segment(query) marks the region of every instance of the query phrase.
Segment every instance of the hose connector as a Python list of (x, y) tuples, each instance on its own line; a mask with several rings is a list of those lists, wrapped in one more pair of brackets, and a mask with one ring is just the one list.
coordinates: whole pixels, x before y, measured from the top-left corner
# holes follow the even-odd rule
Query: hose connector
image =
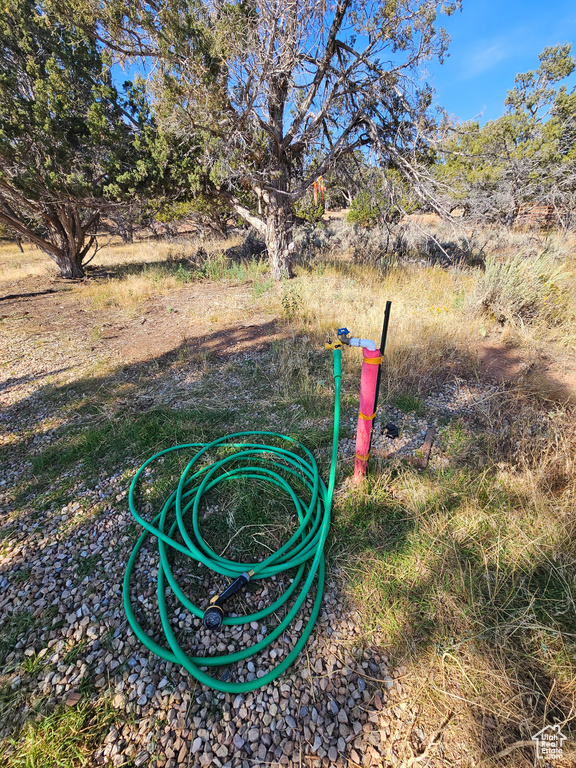
[(342, 327), (337, 330), (337, 335), (342, 344), (350, 345), (350, 331), (346, 327)]
[(210, 599), (209, 606), (203, 615), (203, 623), (206, 628), (210, 630), (218, 630), (222, 624), (224, 616), (224, 612), (222, 606), (225, 602), (248, 583), (254, 574), (253, 570), (243, 573), (234, 581), (221, 593)]
[(351, 336), (351, 332), (345, 327), (338, 329), (337, 334), (339, 341), (343, 344), (353, 347), (361, 347), (373, 351), (377, 350), (374, 342), (367, 339), (363, 339)]

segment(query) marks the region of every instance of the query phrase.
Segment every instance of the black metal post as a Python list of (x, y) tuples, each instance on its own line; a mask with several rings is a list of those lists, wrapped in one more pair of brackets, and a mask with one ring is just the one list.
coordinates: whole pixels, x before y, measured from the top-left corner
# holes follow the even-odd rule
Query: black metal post
[[(380, 346), (380, 358), (384, 355), (387, 337), (391, 306), (391, 301), (386, 301)], [(374, 407), (374, 413), (376, 413), (378, 404), (381, 376), (382, 360), (378, 367), (378, 374), (376, 388)], [(373, 436), (374, 429), (372, 429), (371, 436), (371, 444)]]

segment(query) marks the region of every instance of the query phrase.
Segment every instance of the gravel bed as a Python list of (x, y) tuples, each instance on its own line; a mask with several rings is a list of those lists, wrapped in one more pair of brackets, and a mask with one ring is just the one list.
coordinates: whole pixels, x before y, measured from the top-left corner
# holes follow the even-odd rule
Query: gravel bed
[[(179, 668), (147, 653), (127, 626), (121, 603), (121, 580), (133, 537), (123, 534), (131, 518), (125, 507), (125, 483), (120, 475), (99, 482), (93, 489), (77, 487), (79, 501), (55, 511), (49, 522), (26, 524), (23, 520), (5, 543), (2, 557), (0, 610), (6, 623), (14, 613), (30, 612), (35, 625), (18, 639), (4, 662), (12, 690), (23, 685), (20, 666), (26, 657), (39, 659), (39, 672), (27, 684), (30, 694), (44, 697), (48, 710), (60, 702), (74, 702), (74, 694), (88, 688), (111, 699), (112, 706), (128, 717), (124, 726), (113, 725), (92, 761), (94, 765), (123, 765), (130, 759), (135, 765), (252, 766), (256, 764), (295, 765), (306, 755), (311, 765), (346, 765), (350, 761), (366, 765), (381, 765), (399, 719), (407, 728), (412, 717), (401, 694), (406, 669), (393, 670), (386, 655), (368, 649), (358, 629), (357, 617), (344, 606), (336, 581), (328, 583), (321, 613), (313, 638), (288, 675), (255, 693), (235, 696), (217, 693), (198, 684)], [(174, 629), (191, 631), (189, 652), (209, 644), (209, 651), (233, 650), (261, 639), (266, 628), (253, 622), (248, 629), (231, 627), (209, 637), (189, 615), (174, 614)], [(303, 623), (301, 619), (256, 661), (241, 662), (233, 679), (253, 679), (279, 660), (295, 642)], [(76, 515), (87, 511), (86, 501), (105, 505), (98, 519), (79, 526)], [(156, 576), (156, 563), (143, 552), (146, 565), (136, 585), (151, 584)], [(134, 591), (143, 612), (151, 607), (153, 587)], [(265, 599), (270, 586), (265, 585), (248, 597), (255, 607)], [(12, 728), (6, 726), (0, 736), (6, 736)], [(88, 562), (91, 572), (82, 576)]]
[[(424, 415), (419, 416), (414, 413), (405, 413), (391, 405), (383, 405), (375, 421), (373, 444), (376, 453), (387, 458), (408, 458), (417, 456), (423, 445), (428, 428), (433, 427), (435, 447), (432, 452), (430, 461), (432, 466), (440, 467), (449, 463), (449, 459), (437, 449), (449, 422), (460, 417), (472, 424), (497, 391), (499, 387), (456, 379), (445, 384), (441, 390), (432, 392), (423, 399)], [(398, 428), (399, 434), (396, 438), (387, 437), (387, 424), (393, 424)], [(354, 453), (354, 442), (350, 441), (352, 445), (348, 452)]]

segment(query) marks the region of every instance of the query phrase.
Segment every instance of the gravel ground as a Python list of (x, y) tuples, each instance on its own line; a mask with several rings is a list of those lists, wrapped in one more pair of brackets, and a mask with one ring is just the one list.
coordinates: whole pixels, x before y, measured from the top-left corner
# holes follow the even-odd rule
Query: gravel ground
[[(199, 685), (176, 666), (147, 653), (127, 627), (121, 603), (121, 581), (133, 538), (122, 534), (131, 519), (125, 503), (125, 483), (120, 475), (102, 480), (93, 488), (76, 487), (77, 501), (58, 510), (41, 527), (22, 521), (3, 547), (0, 608), (5, 620), (15, 613), (29, 613), (35, 622), (6, 657), (6, 667), (14, 670), (8, 681), (13, 690), (23, 684), (17, 668), (26, 657), (40, 657), (38, 675), (27, 684), (30, 693), (46, 697), (47, 709), (65, 700), (74, 704), (78, 692), (89, 690), (112, 699), (112, 706), (128, 717), (122, 728), (114, 725), (93, 757), (93, 765), (194, 765), (207, 766), (300, 765), (305, 757), (309, 765), (382, 765), (383, 759), (393, 759), (395, 741), (414, 721), (403, 689), (407, 669), (392, 669), (388, 657), (365, 647), (355, 616), (346, 609), (335, 581), (328, 584), (319, 621), (311, 641), (294, 666), (291, 674), (252, 694), (234, 696), (218, 693)], [(303, 622), (299, 619), (290, 635), (280, 639), (255, 665), (251, 660), (240, 665), (236, 679), (252, 679), (293, 645)], [(248, 630), (219, 634), (218, 653), (230, 642), (238, 648), (262, 638), (263, 626), (253, 623)], [(175, 615), (175, 629), (191, 628), (196, 647), (214, 641), (183, 615)], [(98, 520), (83, 525), (76, 519), (83, 509), (95, 504), (105, 505)], [(147, 609), (153, 587), (133, 595)], [(142, 577), (153, 579), (157, 570), (150, 559)], [(265, 586), (249, 597), (256, 604), (265, 598)], [(426, 739), (420, 730), (413, 738)], [(137, 584), (152, 583), (143, 578)]]

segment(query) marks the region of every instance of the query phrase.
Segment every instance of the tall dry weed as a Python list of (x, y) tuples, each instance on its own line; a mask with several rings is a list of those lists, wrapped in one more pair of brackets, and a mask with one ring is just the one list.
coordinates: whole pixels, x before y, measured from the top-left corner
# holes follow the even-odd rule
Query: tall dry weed
[(493, 314), (499, 322), (522, 323), (537, 321), (544, 324), (551, 325), (561, 323), (566, 314), (570, 298), (564, 286), (569, 274), (564, 263), (545, 250), (533, 257), (520, 252), (507, 260), (491, 255), (486, 259), (485, 270), (478, 280), (478, 292), (479, 302), (483, 309)]

